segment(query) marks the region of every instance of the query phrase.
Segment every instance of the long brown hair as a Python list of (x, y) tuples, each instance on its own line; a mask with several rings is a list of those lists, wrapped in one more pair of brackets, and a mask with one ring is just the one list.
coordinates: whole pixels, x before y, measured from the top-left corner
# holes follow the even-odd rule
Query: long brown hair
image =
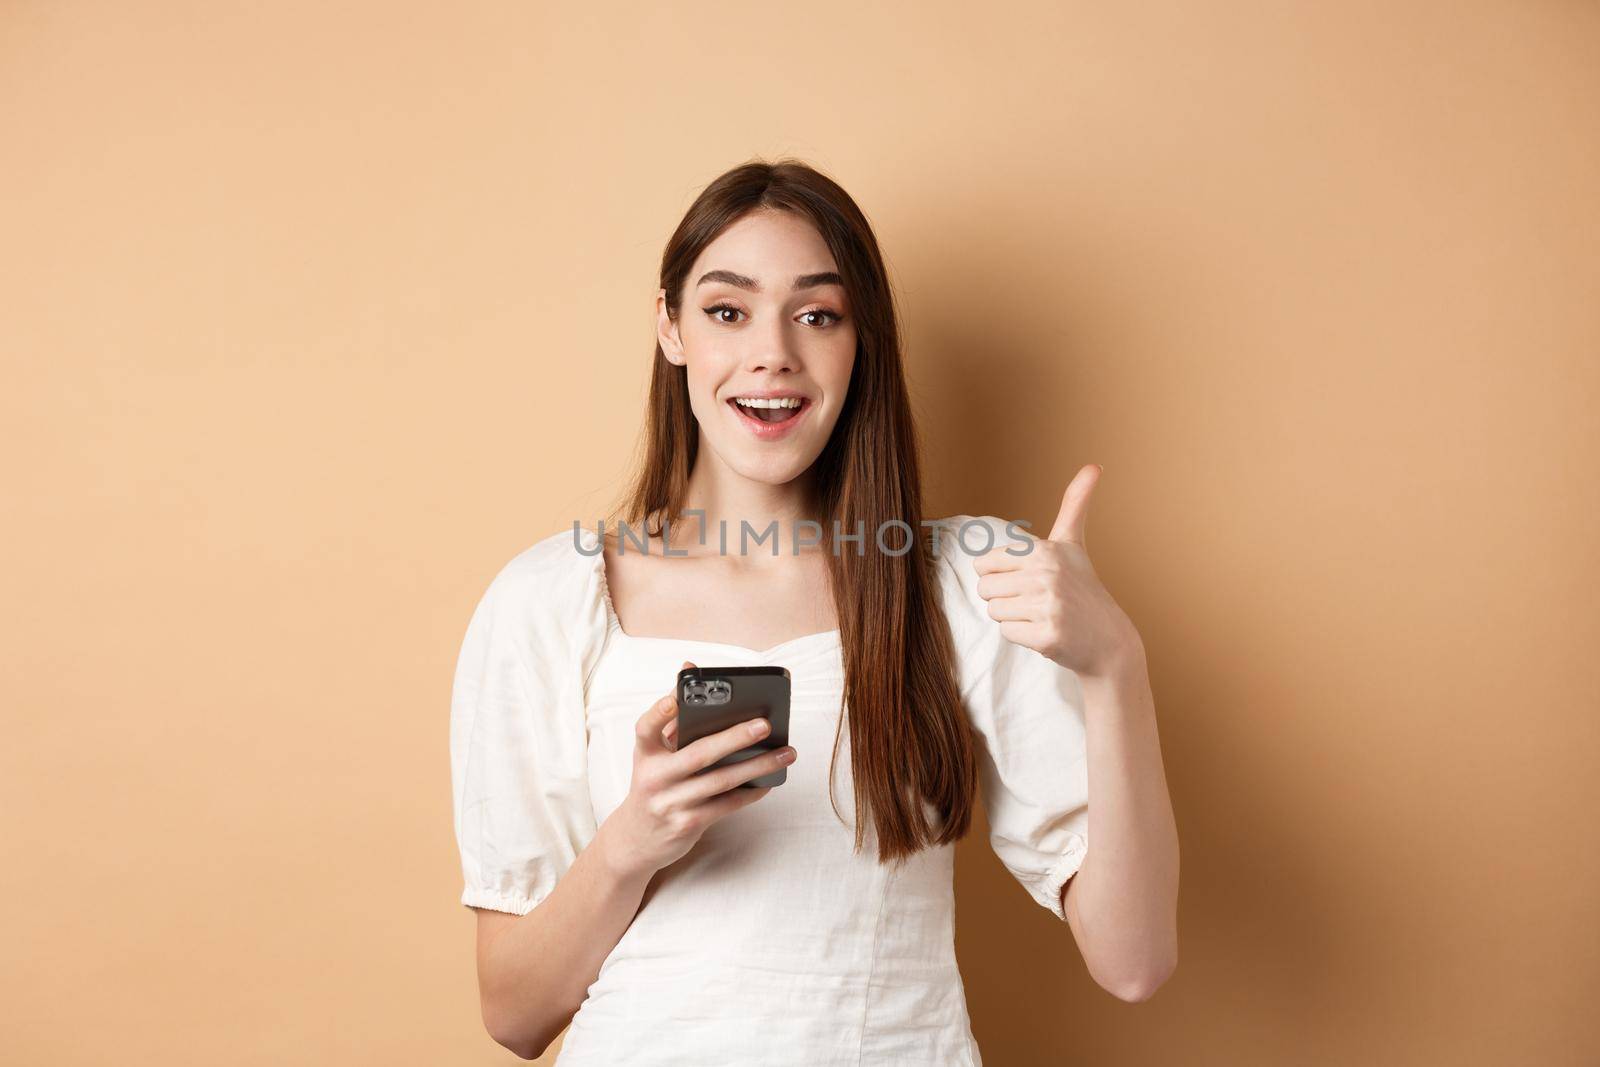
[[(918, 441), (905, 382), (897, 311), (875, 235), (856, 203), (836, 182), (799, 160), (748, 161), (718, 177), (694, 201), (666, 245), (659, 275), (670, 315), (677, 320), (688, 272), (704, 248), (736, 220), (757, 209), (789, 211), (815, 225), (835, 259), (855, 319), (857, 351), (847, 395), (831, 437), (813, 465), (823, 543), (831, 546), (833, 531), (866, 534), (860, 553), (830, 550), (828, 566), (844, 655), (843, 720), (849, 723), (856, 812), (855, 849), (861, 850), (867, 813), (875, 820), (880, 861), (904, 858), (929, 845), (958, 841), (969, 828), (977, 776), (970, 724), (961, 706), (950, 629), (941, 607), (936, 567), (922, 524)], [(641, 458), (634, 481), (613, 514), (658, 536), (661, 521), (681, 518), (699, 441), (684, 367), (668, 361), (656, 341)], [(877, 532), (888, 520), (901, 520), (913, 533), (911, 549), (898, 556), (877, 549)], [(905, 531), (890, 527), (883, 542), (896, 552), (905, 542)], [(836, 733), (829, 778), (830, 796), (841, 736)]]

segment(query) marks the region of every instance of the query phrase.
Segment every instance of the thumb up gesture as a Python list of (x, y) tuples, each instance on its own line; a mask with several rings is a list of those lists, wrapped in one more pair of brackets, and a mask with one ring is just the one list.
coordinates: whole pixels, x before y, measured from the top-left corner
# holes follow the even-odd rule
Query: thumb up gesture
[(1142, 653), (1142, 641), (1131, 621), (1102, 585), (1087, 554), (1085, 533), (1089, 500), (1103, 468), (1093, 464), (1082, 467), (1066, 488), (1059, 512), (1047, 539), (1033, 539), (1032, 551), (1017, 556), (1000, 545), (974, 558), (975, 569), (980, 576), (976, 589), (1007, 640), (1033, 649), (1084, 677), (1107, 677), (1131, 657)]

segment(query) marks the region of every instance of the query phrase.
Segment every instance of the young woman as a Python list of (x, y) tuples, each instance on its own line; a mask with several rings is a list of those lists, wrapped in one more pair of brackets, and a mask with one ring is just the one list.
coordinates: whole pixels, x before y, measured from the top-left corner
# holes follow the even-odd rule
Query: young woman
[[(520, 552), (494, 578), (469, 622), (455, 677), (450, 728), (456, 827), (465, 881), (462, 902), (476, 910), (478, 972), (484, 1024), (499, 1044), (533, 1059), (566, 1027), (559, 1065), (886, 1064), (979, 1065), (953, 945), (952, 853), (982, 788), (995, 852), (1034, 900), (1067, 923), (1096, 981), (1123, 1000), (1145, 999), (1175, 967), (1178, 852), (1139, 634), (1097, 580), (1084, 549), (1085, 508), (1099, 468), (1085, 466), (1072, 481), (1048, 539), (987, 515), (923, 520), (918, 455), (889, 280), (868, 220), (839, 185), (800, 162), (743, 164), (714, 181), (689, 209), (663, 254), (643, 464), (626, 500), (599, 529), (577, 522)], [(745, 722), (678, 748), (672, 687), (681, 666), (784, 665), (793, 678), (787, 747), (696, 775), (752, 741)], [(788, 777), (780, 787), (734, 787), (783, 765)]]

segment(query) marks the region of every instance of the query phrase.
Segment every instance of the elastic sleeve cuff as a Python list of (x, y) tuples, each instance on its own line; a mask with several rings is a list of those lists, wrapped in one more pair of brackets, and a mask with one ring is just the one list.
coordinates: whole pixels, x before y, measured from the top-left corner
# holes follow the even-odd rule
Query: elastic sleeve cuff
[(1086, 855), (1086, 841), (1082, 836), (1074, 834), (1070, 836), (1068, 849), (1052, 866), (1047, 872), (1029, 886), (1030, 892), (1040, 904), (1062, 921), (1067, 921), (1061, 897), (1062, 887), (1081, 867)]
[(466, 887), (463, 891), (460, 900), (463, 905), (470, 907), (481, 908), (521, 915), (527, 914), (540, 901), (518, 893), (507, 893), (476, 887)]

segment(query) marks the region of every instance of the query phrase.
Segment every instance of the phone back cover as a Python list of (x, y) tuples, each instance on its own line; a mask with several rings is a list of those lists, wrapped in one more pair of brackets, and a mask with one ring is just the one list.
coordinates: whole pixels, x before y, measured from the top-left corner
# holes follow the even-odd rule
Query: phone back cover
[[(715, 667), (687, 668), (679, 672), (676, 695), (679, 711), (678, 744), (680, 748), (693, 741), (754, 717), (768, 717), (772, 727), (767, 735), (749, 746), (729, 754), (711, 765), (717, 767), (747, 759), (766, 751), (787, 745), (791, 682), (788, 670), (779, 666)], [(686, 704), (684, 683), (697, 678), (702, 681), (716, 678), (727, 679), (733, 688), (728, 704), (712, 706)], [(741, 784), (741, 787), (776, 786), (786, 781), (786, 766)]]

